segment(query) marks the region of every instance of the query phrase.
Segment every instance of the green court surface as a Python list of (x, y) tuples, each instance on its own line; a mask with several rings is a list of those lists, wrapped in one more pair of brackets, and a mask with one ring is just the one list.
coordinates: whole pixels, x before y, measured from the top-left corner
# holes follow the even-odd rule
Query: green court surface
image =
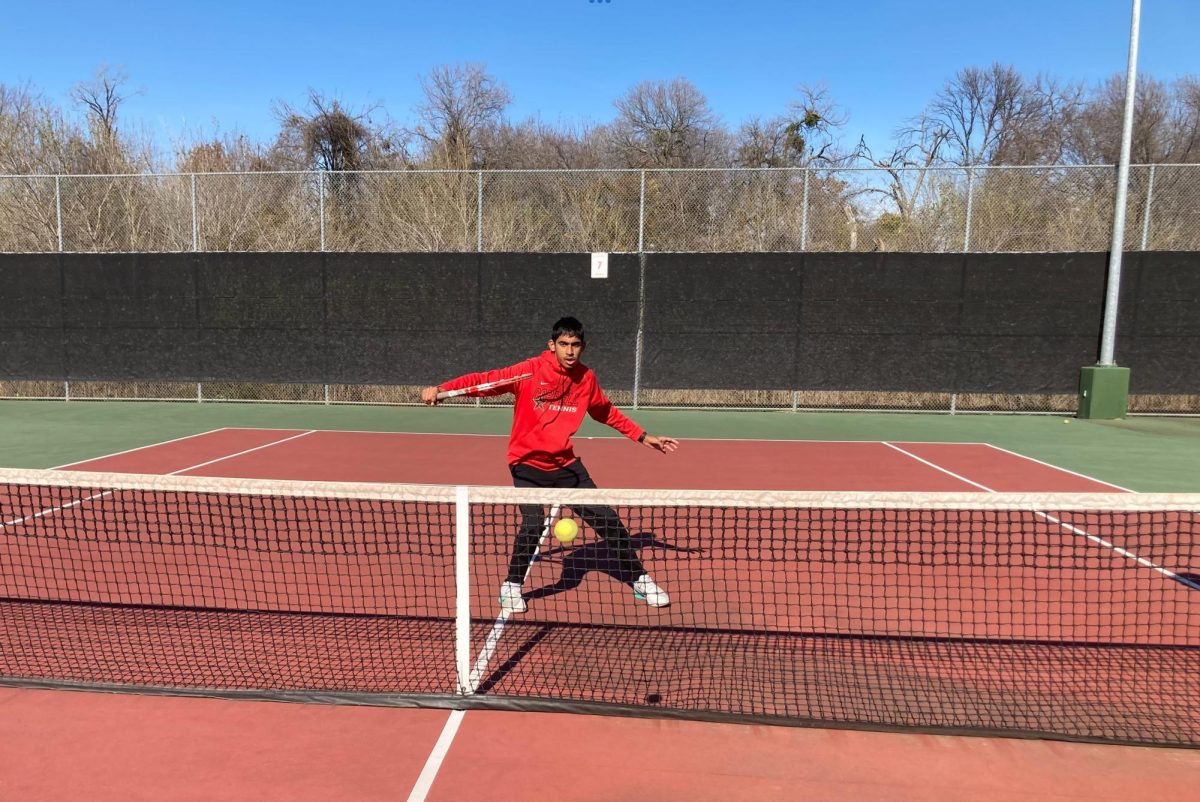
[[(1139, 417), (1113, 421), (1081, 420), (1053, 416), (755, 412), (625, 410), (652, 432), (687, 438), (957, 442), (987, 443), (1140, 492), (1200, 492), (1200, 418)], [(438, 408), (211, 403), (40, 401), (0, 401), (0, 467), (48, 468), (223, 427), (247, 427), (405, 432), (507, 434), (512, 414), (508, 408)], [(619, 436), (615, 432), (588, 420), (579, 436)], [(686, 442), (676, 458), (687, 459)], [(503, 459), (503, 449), (498, 447), (496, 459)]]

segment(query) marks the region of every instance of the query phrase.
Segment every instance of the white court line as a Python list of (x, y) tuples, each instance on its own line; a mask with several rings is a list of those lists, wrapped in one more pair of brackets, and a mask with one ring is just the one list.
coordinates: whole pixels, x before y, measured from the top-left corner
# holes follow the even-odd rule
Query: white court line
[[(1132, 561), (1141, 566), (1155, 571), (1190, 588), (1200, 589), (1195, 583), (1155, 563), (1075, 526), (1066, 523), (1050, 514), (1039, 511), (1031, 511), (1036, 515), (1058, 525), (1070, 533), (1084, 537), (1094, 543), (1110, 550), (1122, 557)], [(908, 456), (933, 468), (987, 492), (998, 492), (986, 486), (962, 476), (891, 443), (884, 444)]]
[[(370, 434), (410, 436), (463, 437), (478, 438), (510, 438), (510, 433), (430, 432), (414, 432), (387, 430), (322, 429), (313, 431), (319, 434)], [(776, 438), (742, 438), (680, 437), (686, 441), (767, 443), (826, 444), (887, 444), (883, 441), (875, 440), (851, 440)], [(936, 441), (916, 441), (906, 440), (901, 442), (917, 445), (983, 446), (990, 445), (984, 442)], [(574, 436), (573, 440), (622, 440), (627, 438), (620, 434), (604, 435)], [(245, 431), (286, 431), (286, 427), (223, 427)]]
[(62, 470), (87, 463), (156, 447), (223, 431), (225, 427), (194, 434), (166, 440), (142, 446), (102, 455), (53, 467), (51, 470)]
[(1104, 481), (1091, 476), (1068, 469), (1001, 447), (989, 443), (985, 444), (991, 448), (1044, 466), (1113, 488), (1125, 492), (1137, 492), (1128, 488)]
[(247, 454), (294, 440), (303, 437), (313, 434), (318, 430), (308, 430), (292, 436), (223, 456), (171, 472), (165, 475), (176, 475), (184, 472), (198, 469), (215, 463), (224, 461)]
[[(447, 721), (424, 766), (408, 798), (408, 802), (424, 802), (454, 739), (465, 714), (463, 710), (454, 710), (449, 713)], [(480, 788), (480, 793), (484, 795), (485, 790), (496, 790)], [(503, 798), (503, 792), (496, 795)]]
[[(227, 455), (191, 466), (182, 468), (164, 475), (172, 476), (256, 451), (312, 434), (316, 430), (310, 430), (302, 433)], [(113, 491), (109, 490), (65, 504), (45, 509), (33, 514), (0, 523), (0, 529), (71, 508), (96, 499), (112, 495)]]
[(983, 491), (990, 492), (997, 492), (990, 488), (967, 478), (948, 469), (927, 460), (890, 442), (883, 442), (884, 445), (939, 471), (963, 482), (971, 485)]

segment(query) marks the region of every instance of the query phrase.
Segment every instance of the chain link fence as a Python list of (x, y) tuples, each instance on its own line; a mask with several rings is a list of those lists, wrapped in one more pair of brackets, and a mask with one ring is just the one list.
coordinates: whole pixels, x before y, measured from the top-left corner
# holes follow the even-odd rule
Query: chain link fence
[[(321, 172), (88, 176), (0, 176), (0, 252), (414, 252), (795, 252), (898, 251), (938, 253), (971, 252), (1064, 252), (1108, 249), (1117, 169), (1110, 166), (1054, 166), (898, 169), (770, 169)], [(1142, 165), (1131, 168), (1126, 246), (1129, 250), (1200, 250), (1200, 165)]]
[[(843, 168), (767, 169), (298, 172), (92, 176), (0, 175), (0, 253), (213, 252), (446, 252), (573, 253), (595, 251), (634, 253), (902, 252), (933, 253), (1097, 252), (1109, 249), (1117, 171), (1112, 165), (900, 169)], [(645, 406), (793, 409), (900, 409), (958, 413), (990, 411), (1071, 413), (1075, 396), (872, 392), (671, 390), (644, 388), (612, 388), (613, 400)], [(289, 401), (301, 403), (417, 404), (417, 387), (209, 382), (0, 382), (0, 397), (85, 399), (136, 398), (194, 401)], [(1200, 165), (1137, 165), (1130, 169), (1125, 246), (1129, 251), (1200, 251)], [(1129, 399), (1131, 412), (1200, 413), (1200, 396), (1134, 396)]]
[[(699, 409), (732, 410), (920, 412), (959, 415), (998, 413), (1075, 415), (1078, 397), (1070, 394), (929, 393), (885, 391), (741, 390), (734, 391), (642, 390), (637, 404), (630, 389), (606, 386), (606, 393), (616, 405), (636, 409)], [(152, 381), (22, 381), (0, 380), (0, 400), (106, 401), (111, 400), (160, 401), (195, 403), (240, 403), (420, 406), (421, 385), (308, 384), (222, 381), (190, 382)], [(1200, 415), (1200, 395), (1129, 395), (1129, 411), (1131, 415), (1190, 416)], [(510, 396), (478, 399), (453, 399), (443, 403), (451, 406), (506, 407), (513, 403)]]

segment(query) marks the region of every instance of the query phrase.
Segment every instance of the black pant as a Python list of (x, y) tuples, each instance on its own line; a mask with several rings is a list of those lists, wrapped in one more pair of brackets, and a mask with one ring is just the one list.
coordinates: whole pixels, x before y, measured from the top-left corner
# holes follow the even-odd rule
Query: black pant
[[(574, 512), (608, 543), (625, 578), (630, 582), (643, 574), (645, 570), (631, 542), (629, 531), (611, 507), (598, 505), (575, 508)], [(506, 581), (523, 584), (529, 566), (545, 528), (545, 510), (539, 505), (521, 505), (522, 523), (513, 547)], [(515, 487), (562, 488), (597, 488), (582, 461), (577, 460), (566, 467), (553, 471), (545, 471), (522, 464), (509, 465)]]

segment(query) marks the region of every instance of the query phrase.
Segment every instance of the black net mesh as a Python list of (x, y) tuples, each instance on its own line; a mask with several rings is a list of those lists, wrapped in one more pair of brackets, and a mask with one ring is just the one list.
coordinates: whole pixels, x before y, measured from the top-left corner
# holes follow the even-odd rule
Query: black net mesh
[[(1200, 498), (1192, 496), (967, 496), (472, 489), (462, 507), (454, 488), (302, 483), (0, 471), (0, 675), (8, 683), (114, 685), (157, 689), (310, 693), (314, 699), (365, 695), (457, 698), (469, 704), (587, 706), (774, 721), (1042, 734), (1146, 743), (1200, 744)], [(499, 597), (523, 514), (539, 538), (535, 559), (523, 565), (522, 613), (501, 610)], [(563, 515), (587, 522), (576, 540), (561, 543), (548, 532)], [(456, 654), (456, 631), (470, 641)]]

